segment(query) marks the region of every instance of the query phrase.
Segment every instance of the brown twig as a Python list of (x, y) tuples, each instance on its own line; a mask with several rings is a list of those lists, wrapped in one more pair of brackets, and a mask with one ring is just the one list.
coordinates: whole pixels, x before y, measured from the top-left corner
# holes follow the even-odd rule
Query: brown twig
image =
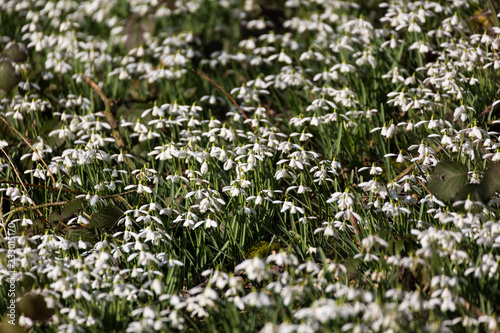
[(144, 98), (124, 98), (114, 99), (114, 105), (119, 105), (131, 103), (148, 103), (154, 101), (158, 99), (158, 96), (154, 95), (156, 96), (151, 96)]
[(4, 196), (0, 197), (0, 218), (2, 222), (4, 231), (6, 237), (8, 237), (7, 228), (7, 224), (5, 222), (3, 215), (3, 202)]
[(118, 197), (129, 194), (136, 192), (136, 190), (131, 190), (124, 192), (105, 196), (101, 197), (101, 198), (105, 199), (110, 198)]
[(408, 167), (391, 181), (393, 182), (397, 182), (402, 178), (408, 174), (413, 170), (414, 170), (415, 166), (414, 164), (413, 164)]
[(417, 179), (417, 180), (421, 185), (428, 193), (432, 195), (432, 194), (425, 185), (420, 179)]
[[(86, 192), (84, 192), (73, 190), (63, 188), (51, 187), (44, 186), (42, 185), (25, 183), (24, 185), (28, 187), (40, 188), (45, 190), (58, 191), (66, 192), (76, 194), (86, 194)], [(12, 181), (6, 181), (2, 180), (1, 179), (0, 184), (9, 184), (20, 185), (23, 183)]]
[[(402, 172), (392, 180), (392, 182), (396, 182), (398, 181), (405, 176), (415, 169), (416, 165), (417, 164), (413, 164), (408, 167)], [(441, 145), (434, 150), (434, 154), (436, 154), (442, 149)]]
[[(58, 206), (63, 206), (69, 203), (71, 201), (62, 201), (60, 202), (55, 202), (37, 205), (35, 205), (32, 207), (18, 207), (9, 212), (7, 218), (6, 223), (8, 223), (14, 214), (19, 212), (36, 209), (40, 212), (39, 209), (42, 208), (46, 208)], [(113, 198), (117, 197), (122, 199), (123, 200), (122, 196), (128, 194), (136, 192), (136, 190), (130, 190), (125, 192), (104, 196), (100, 198), (104, 199)]]
[[(17, 170), (15, 166), (12, 161), (3, 148), (0, 147), (0, 150), (4, 153), (12, 167), (13, 170), (20, 182), (22, 186), (25, 191), (26, 195), (28, 194), (28, 191), (22, 181), (22, 179), (17, 171)], [(37, 211), (42, 218), (46, 220), (42, 213), (37, 209)], [(32, 206), (36, 207), (36, 205), (30, 198)], [(7, 219), (6, 223), (8, 223), (9, 219)], [(36, 209), (37, 208), (34, 208), (32, 209)]]
[[(113, 102), (107, 98), (103, 91), (98, 85), (98, 84), (89, 77), (84, 74), (84, 79), (87, 84), (99, 95), (103, 102), (105, 106), (104, 114), (110, 125), (112, 129), (112, 133), (111, 134), (115, 140), (115, 141), (122, 152), (128, 153), (128, 149), (126, 147), (125, 142), (122, 137), (119, 131), (119, 127), (114, 117), (112, 112)], [(125, 161), (131, 170), (135, 169), (131, 163), (129, 158), (126, 158)], [(137, 182), (135, 178), (133, 178), (134, 185)]]
[(353, 231), (355, 235), (356, 235), (355, 240), (360, 250), (361, 250), (361, 243), (359, 239), (360, 228), (355, 217), (352, 215), (351, 214), (350, 220), (353, 226)]
[(483, 117), (487, 115), (491, 112), (492, 108), (492, 105), (489, 105), (479, 116), (479, 117)]
[(54, 177), (49, 168), (43, 159), (38, 152), (34, 148), (27, 140), (27, 139), (22, 136), (20, 132), (16, 130), (13, 126), (8, 123), (7, 120), (2, 117), (0, 117), (0, 119), (8, 125), (16, 134), (20, 136), (25, 143), (29, 146), (38, 157), (44, 165), (49, 173), (54, 185), (56, 184), (55, 178)]
[[(40, 210), (38, 209), (43, 208), (44, 208), (56, 206), (61, 206), (69, 203), (66, 201), (62, 202), (56, 202), (38, 205), (34, 205), (33, 207), (27, 207), (21, 206), (23, 207), (17, 207), (8, 213), (8, 217), (7, 218), (6, 223), (9, 223), (12, 218), (16, 213), (30, 210), (35, 209), (41, 214)], [(42, 215), (41, 215), (46, 221), (50, 222)]]
[(119, 131), (119, 127), (111, 111), (113, 103), (106, 97), (102, 89), (98, 85), (98, 84), (89, 77), (85, 75), (83, 77), (86, 83), (99, 95), (105, 106), (104, 114), (110, 125), (112, 129), (112, 133), (111, 133), (117, 144), (120, 149), (125, 151), (126, 147), (125, 143)]
[[(248, 116), (245, 114), (239, 105), (234, 99), (227, 91), (214, 81), (206, 75), (200, 72), (201, 71), (196, 71), (193, 69), (192, 71), (196, 73), (204, 78), (213, 84), (227, 96), (231, 101), (239, 110), (240, 112), (246, 120), (249, 120)], [(255, 133), (256, 132), (255, 128), (253, 126), (250, 121), (249, 125)]]
[(474, 16), (467, 19), (467, 22), (470, 22), (475, 20), (479, 18), (485, 16), (487, 16), (491, 15), (491, 10), (487, 10)]

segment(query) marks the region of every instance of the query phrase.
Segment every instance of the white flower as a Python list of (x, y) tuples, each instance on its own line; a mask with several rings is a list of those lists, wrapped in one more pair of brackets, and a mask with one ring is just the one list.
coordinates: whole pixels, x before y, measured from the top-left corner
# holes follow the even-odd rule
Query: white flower
[(336, 202), (339, 208), (339, 209), (343, 210), (349, 207), (352, 207), (354, 203), (354, 196), (347, 190), (344, 192), (336, 192), (331, 195), (331, 198), (326, 201), (328, 203)]
[(376, 131), (381, 130), (381, 135), (384, 136), (389, 139), (389, 137), (390, 139), (395, 132), (397, 133), (398, 127), (393, 124), (390, 124), (389, 127), (384, 126), (380, 128), (381, 127), (377, 127), (371, 130), (370, 133), (372, 133)]
[(243, 269), (249, 280), (254, 280), (260, 282), (269, 276), (265, 262), (261, 259), (257, 257), (253, 257), (255, 258), (247, 259), (235, 267), (234, 271), (236, 272)]
[(254, 200), (255, 205), (259, 205), (263, 203), (263, 200), (272, 201), (269, 197), (263, 197), (259, 195), (255, 196), (251, 196), (247, 197), (246, 201)]
[(207, 220), (203, 220), (198, 222), (194, 225), (193, 229), (195, 229), (202, 225), (207, 229), (212, 228), (217, 228), (218, 224), (216, 221), (209, 218), (205, 219)]
[(124, 188), (124, 190), (129, 190), (135, 188), (137, 188), (137, 193), (144, 193), (144, 192), (148, 193), (152, 193), (152, 189), (148, 186), (147, 185), (143, 185), (139, 183), (140, 184), (134, 185), (129, 185)]
[(267, 58), (268, 61), (271, 61), (275, 59), (278, 59), (278, 62), (283, 62), (289, 64), (293, 63), (292, 62), (291, 58), (282, 50), (279, 54), (274, 54)]
[(375, 165), (370, 166), (372, 167), (363, 167), (358, 170), (360, 172), (366, 170), (370, 170), (370, 175), (380, 175), (382, 172), (384, 170), (380, 167), (376, 167)]
[(286, 169), (284, 164), (282, 168), (283, 169), (278, 170), (275, 174), (276, 181), (282, 178), (289, 178), (296, 179), (296, 175)]
[(467, 113), (467, 109), (473, 111), (475, 110), (471, 107), (467, 107), (463, 105), (461, 105), (454, 110), (453, 119), (455, 121), (456, 121), (460, 118), (463, 121), (467, 120), (468, 116)]
[(295, 206), (296, 205), (292, 202), (288, 201), (282, 201), (276, 200), (278, 201), (273, 201), (273, 203), (283, 203), (282, 208), (280, 212), (282, 212), (282, 213), (288, 210), (290, 210), (291, 215), (292, 214), (295, 214), (297, 211), (301, 213), (302, 214), (304, 214), (304, 210), (302, 208)]
[(78, 217), (73, 218), (68, 221), (68, 225), (70, 225), (74, 223), (76, 220), (76, 223), (81, 224), (87, 224), (89, 223), (88, 219), (81, 215), (76, 216)]
[(297, 193), (301, 194), (303, 193), (310, 192), (313, 190), (309, 187), (305, 186), (301, 184), (302, 185), (296, 186), (291, 186), (287, 188), (286, 192), (297, 189)]

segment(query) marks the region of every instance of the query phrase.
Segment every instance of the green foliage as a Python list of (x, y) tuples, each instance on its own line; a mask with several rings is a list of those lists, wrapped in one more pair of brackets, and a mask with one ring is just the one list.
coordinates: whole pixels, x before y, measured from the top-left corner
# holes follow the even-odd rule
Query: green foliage
[(449, 202), (452, 201), (466, 184), (468, 176), (467, 177), (468, 170), (466, 166), (458, 162), (447, 161), (440, 163), (434, 168), (427, 186), (429, 190), (441, 200)]
[(92, 214), (90, 221), (90, 226), (96, 228), (101, 229), (105, 229), (113, 227), (124, 213), (116, 207), (109, 207), (103, 209), (96, 213)]
[(70, 241), (73, 242), (79, 242), (80, 240), (86, 242), (93, 244), (95, 243), (95, 241), (93, 233), (88, 230), (84, 229), (77, 229), (69, 228), (66, 232), (65, 238)]
[(456, 201), (470, 199), (474, 201), (479, 201), (486, 203), (494, 196), (496, 192), (500, 192), (500, 164), (496, 163), (486, 170), (484, 174), (483, 179), (480, 184), (470, 184), (467, 182), (468, 178), (468, 169), (463, 163), (452, 161), (445, 161), (438, 164), (431, 173), (427, 187), (433, 194), (441, 200), (452, 203)]
[(17, 85), (18, 81), (18, 77), (11, 62), (7, 60), (4, 60), (0, 61), (0, 89), (4, 90), (5, 91), (9, 91), (13, 89)]
[(5, 51), (5, 55), (12, 61), (16, 63), (21, 63), (25, 62), (28, 58), (28, 54), (26, 49), (21, 45), (17, 43), (13, 43), (8, 47), (7, 47)]
[(86, 200), (82, 199), (76, 199), (67, 203), (61, 211), (60, 214), (54, 212), (48, 217), (49, 221), (55, 222), (56, 221), (66, 220), (68, 219), (78, 212), (82, 207), (85, 202), (86, 204)]
[(495, 163), (489, 168), (485, 172), (481, 184), (480, 189), (479, 187), (478, 192), (483, 201), (487, 201), (488, 200), (495, 195), (496, 192), (500, 193), (500, 163)]
[(50, 319), (55, 312), (47, 306), (45, 299), (42, 295), (36, 293), (30, 292), (24, 295), (16, 304), (16, 306), (20, 313), (34, 321), (42, 322), (46, 321)]
[(129, 17), (125, 22), (123, 29), (126, 39), (125, 44), (127, 51), (137, 48), (143, 45), (145, 40), (145, 34), (153, 35), (155, 31), (155, 20), (150, 17), (146, 16), (142, 17), (134, 14)]
[[(15, 257), (17, 311), (25, 314), (25, 322), (2, 330), (44, 332), (335, 332), (354, 331), (393, 332), (492, 331), (500, 318), (500, 230), (499, 211), (500, 161), (498, 100), (500, 45), (494, 5), (486, 7), (478, 1), (362, 1), (278, 0), (44, 1), (0, 0), (0, 234), (0, 282), (11, 276), (10, 259)], [(0, 316), (10, 301), (8, 285), (0, 286)]]
[(272, 252), (279, 252), (280, 248), (281, 248), (279, 244), (275, 243), (270, 243), (265, 241), (262, 241), (251, 244), (251, 245), (245, 252), (245, 257), (248, 258), (259, 257), (261, 258), (266, 257)]

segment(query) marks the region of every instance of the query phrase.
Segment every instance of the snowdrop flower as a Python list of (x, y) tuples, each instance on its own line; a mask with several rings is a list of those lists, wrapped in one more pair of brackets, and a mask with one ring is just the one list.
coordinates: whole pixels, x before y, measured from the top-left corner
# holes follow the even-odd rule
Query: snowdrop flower
[(27, 195), (26, 194), (22, 194), (20, 198), (21, 200), (19, 201), (23, 204), (28, 203), (34, 205), (34, 201)]
[(295, 206), (294, 202), (286, 201), (287, 200), (283, 201), (277, 200), (272, 202), (275, 204), (280, 203), (284, 204), (282, 205), (282, 209), (279, 211), (282, 213), (288, 211), (286, 210), (290, 210), (290, 213), (293, 214), (299, 212), (302, 214), (304, 214), (304, 210), (302, 208)]
[(96, 194), (92, 196), (91, 194), (85, 194), (83, 195), (79, 195), (75, 197), (78, 198), (84, 198), (85, 200), (89, 200), (90, 205), (93, 206), (97, 204), (99, 202), (106, 204), (104, 200), (98, 195)]
[(483, 207), (484, 205), (482, 202), (478, 201), (474, 201), (470, 200), (470, 198), (465, 199), (467, 200), (463, 200), (455, 201), (453, 204), (454, 208), (456, 206), (464, 205), (463, 206), (466, 211), (470, 211), (471, 207), (475, 205)]
[(352, 207), (354, 203), (354, 197), (352, 193), (351, 192), (350, 194), (348, 189), (346, 189), (345, 192), (336, 192), (331, 195), (331, 198), (326, 201), (328, 203), (336, 202), (339, 208), (339, 209), (343, 210), (349, 207)]
[(290, 171), (287, 170), (287, 168), (285, 168), (285, 164), (283, 164), (283, 166), (280, 170), (275, 173), (275, 176), (276, 180), (279, 180), (283, 178), (289, 178), (296, 179), (296, 175)]
[(60, 129), (51, 131), (49, 134), (49, 137), (56, 135), (61, 139), (66, 138), (74, 139), (75, 138), (75, 134), (71, 132), (71, 130), (66, 126), (64, 126)]
[(386, 213), (387, 216), (391, 217), (400, 215), (400, 211), (407, 214), (411, 214), (411, 211), (409, 209), (392, 202), (392, 200), (388, 202), (383, 203), (385, 204), (384, 205), (381, 210)]
[(264, 201), (265, 200), (272, 202), (272, 199), (268, 197), (263, 197), (259, 195), (255, 196), (250, 196), (246, 198), (246, 201), (249, 201), (254, 200), (255, 205), (261, 205)]
[(223, 187), (222, 191), (225, 192), (229, 192), (230, 195), (234, 197), (239, 195), (242, 194), (245, 196), (249, 195), (248, 194), (244, 189), (240, 188), (235, 185), (229, 185), (231, 186), (227, 186)]
[(294, 133), (290, 134), (290, 137), (299, 136), (300, 136), (299, 141), (306, 141), (310, 138), (314, 136), (313, 135), (309, 133), (307, 133), (303, 131), (302, 133)]
[(17, 222), (21, 221), (21, 226), (25, 227), (29, 225), (33, 225), (33, 221), (25, 216), (24, 215), (22, 219), (13, 219), (12, 222)]
[(432, 50), (430, 44), (422, 41), (418, 41), (414, 43), (409, 47), (409, 50), (414, 50), (414, 49), (418, 50), (419, 53), (426, 53)]
[(361, 172), (365, 170), (370, 170), (370, 175), (380, 175), (382, 173), (383, 169), (380, 167), (378, 167), (373, 164), (371, 167), (363, 167), (357, 170), (360, 172)]
[(392, 69), (386, 74), (381, 76), (382, 78), (387, 79), (391, 79), (391, 83), (395, 84), (399, 81), (403, 83), (405, 79), (404, 78), (400, 73), (399, 69), (397, 66)]
[(193, 229), (195, 229), (202, 225), (203, 225), (205, 229), (213, 228), (217, 228), (218, 224), (217, 222), (209, 218), (205, 219), (207, 220), (203, 220), (198, 222), (194, 225)]
[(396, 39), (395, 35), (392, 35), (390, 39), (381, 44), (381, 48), (384, 48), (388, 46), (392, 49), (396, 49), (399, 45), (404, 44), (404, 41), (400, 39)]
[(494, 153), (488, 153), (483, 155), (483, 159), (492, 158), (490, 159), (494, 162), (499, 162), (500, 160), (500, 150), (496, 149), (498, 150)]
[(388, 128), (384, 124), (384, 126), (380, 128), (381, 127), (377, 127), (371, 130), (370, 133), (377, 132), (375, 131), (381, 130), (381, 135), (386, 137), (387, 139), (391, 138), (393, 134), (398, 132), (398, 127), (391, 123)]
[(396, 163), (404, 163), (405, 160), (409, 160), (410, 158), (406, 156), (404, 156), (402, 152), (401, 150), (399, 154), (388, 153), (390, 154), (385, 154), (384, 157), (397, 157), (396, 159)]
[(236, 272), (243, 270), (247, 276), (248, 280), (254, 280), (260, 282), (265, 279), (269, 276), (265, 262), (261, 259), (257, 257), (253, 257), (255, 258), (245, 260), (241, 263), (236, 266), (234, 270)]
[(275, 59), (277, 59), (279, 63), (280, 62), (288, 64), (291, 64), (292, 62), (291, 58), (283, 51), (285, 50), (280, 50), (282, 51), (278, 54), (275, 54), (268, 57), (267, 59), (268, 61), (272, 61)]
[(84, 224), (85, 225), (89, 223), (88, 219), (85, 217), (81, 215), (79, 215), (73, 218), (68, 221), (68, 225), (70, 225), (76, 222), (76, 223), (80, 224)]
[(291, 186), (287, 188), (286, 192), (293, 190), (297, 190), (297, 193), (301, 194), (303, 193), (310, 192), (313, 190), (309, 187), (305, 186), (302, 184), (298, 186)]
[(314, 230), (314, 234), (316, 234), (322, 232), (325, 237), (332, 237), (338, 238), (338, 235), (331, 222), (324, 222), (321, 224), (325, 227), (317, 228)]
[(178, 175), (177, 172), (173, 175), (170, 175), (166, 177), (166, 180), (170, 180), (173, 183), (178, 183), (182, 180), (183, 181), (187, 184), (189, 183), (189, 180), (185, 177)]
[(456, 121), (460, 118), (461, 121), (465, 121), (468, 117), (467, 113), (467, 109), (474, 111), (474, 110), (472, 107), (468, 107), (463, 105), (461, 105), (454, 110), (453, 116), (453, 120)]
[(144, 193), (144, 192), (148, 193), (152, 193), (152, 189), (147, 186), (143, 185), (139, 183), (138, 185), (129, 185), (124, 188), (124, 190), (129, 190), (135, 188), (137, 188), (137, 193)]
[(330, 72), (334, 72), (338, 69), (339, 69), (341, 73), (347, 73), (352, 72), (356, 69), (355, 68), (353, 65), (349, 64), (344, 61), (344, 62), (337, 64), (335, 64), (331, 69), (330, 67)]

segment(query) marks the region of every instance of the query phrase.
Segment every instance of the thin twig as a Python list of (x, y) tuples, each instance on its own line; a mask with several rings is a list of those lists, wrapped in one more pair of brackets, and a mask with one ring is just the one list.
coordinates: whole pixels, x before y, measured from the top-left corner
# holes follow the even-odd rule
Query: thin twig
[(420, 179), (417, 179), (417, 180), (421, 185), (428, 193), (429, 194), (433, 195), (432, 194), (425, 185)]
[(136, 190), (131, 190), (127, 191), (120, 193), (109, 195), (101, 197), (103, 199), (119, 197), (125, 195), (137, 192)]
[(114, 105), (119, 105), (131, 103), (148, 103), (154, 101), (158, 99), (158, 96), (154, 95), (156, 96), (151, 96), (144, 98), (118, 98), (113, 100)]
[[(51, 187), (35, 184), (24, 183), (25, 186), (29, 187), (40, 188), (45, 190), (58, 191), (66, 192), (76, 194), (86, 194), (86, 192), (84, 192), (73, 190), (63, 188)], [(12, 181), (8, 181), (0, 180), (0, 184), (9, 184), (20, 185), (23, 183)]]
[(483, 117), (487, 115), (491, 112), (492, 108), (492, 105), (489, 105), (479, 116), (479, 117)]
[(16, 130), (13, 126), (8, 123), (7, 120), (2, 117), (0, 117), (0, 119), (6, 123), (16, 134), (20, 136), (25, 143), (29, 146), (38, 157), (44, 165), (46, 168), (55, 186), (56, 183), (55, 179), (49, 168), (43, 159), (35, 148), (22, 136), (20, 132)]
[[(194, 72), (201, 76), (213, 84), (227, 96), (231, 101), (239, 110), (240, 112), (246, 120), (249, 120), (248, 116), (246, 115), (238, 104), (234, 99), (227, 91), (214, 81), (206, 75), (198, 71), (195, 71), (193, 68), (193, 72)], [(249, 124), (253, 131), (256, 132), (256, 131), (250, 121)]]
[(413, 164), (408, 167), (391, 181), (393, 182), (397, 182), (402, 178), (411, 172), (415, 168), (415, 164)]
[[(416, 163), (415, 163), (406, 168), (406, 169), (393, 179), (392, 182), (397, 182), (402, 178), (408, 174), (412, 171), (413, 171), (416, 166)], [(434, 151), (434, 154), (437, 154), (442, 148), (442, 146), (438, 146)]]
[[(25, 191), (26, 195), (28, 195), (28, 191), (25, 186), (15, 166), (10, 158), (2, 147), (0, 147), (0, 150), (4, 153), (12, 167), (13, 170), (20, 182), (22, 186)], [(42, 218), (45, 219), (45, 218), (38, 208), (37, 211)], [(36, 207), (36, 205), (32, 200), (30, 197), (30, 201), (33, 206)], [(8, 223), (8, 219), (7, 222), (5, 223)]]
[[(53, 207), (58, 206), (63, 206), (69, 203), (71, 201), (63, 201), (59, 202), (55, 202), (37, 205), (35, 205), (32, 207), (17, 207), (8, 213), (6, 214), (8, 215), (6, 223), (8, 223), (12, 217), (16, 213), (24, 211), (36, 209)], [(136, 190), (130, 190), (125, 192), (104, 196), (100, 198), (104, 199), (113, 198), (117, 197), (122, 199), (123, 200), (124, 200), (123, 195), (130, 194), (136, 192)]]
[[(40, 208), (44, 208), (56, 206), (60, 206), (64, 205), (68, 203), (68, 201), (63, 201), (65, 202), (56, 202), (38, 205), (36, 205), (33, 207), (23, 207), (25, 206), (15, 208), (7, 214), (8, 216), (6, 222), (8, 224), (14, 215), (17, 213), (30, 210), (35, 209), (39, 212), (41, 212), (39, 210)], [(41, 216), (45, 219), (45, 218), (42, 214)], [(51, 221), (46, 220), (49, 222)]]
[(0, 218), (2, 222), (4, 231), (6, 237), (8, 237), (7, 230), (7, 224), (5, 222), (3, 215), (3, 202), (4, 196), (0, 197)]
[[(86, 83), (99, 95), (103, 102), (105, 106), (104, 114), (110, 125), (112, 129), (112, 133), (111, 134), (115, 140), (115, 141), (122, 152), (128, 153), (128, 149), (126, 147), (125, 142), (122, 137), (120, 133), (118, 124), (113, 115), (112, 110), (113, 102), (107, 98), (103, 91), (98, 85), (98, 84), (89, 77), (85, 75), (83, 77)], [(132, 171), (134, 168), (128, 157), (124, 160)], [(134, 177), (133, 179), (132, 179), (135, 185), (137, 181)]]
[(98, 84), (89, 77), (85, 75), (83, 77), (86, 83), (99, 95), (105, 106), (104, 114), (110, 125), (112, 129), (112, 135), (116, 141), (119, 148), (125, 151), (126, 147), (125, 143), (119, 131), (119, 127), (113, 115), (111, 110), (112, 106), (112, 102), (106, 97), (102, 89), (98, 85)]
[(484, 16), (488, 16), (491, 15), (491, 10), (487, 10), (474, 16), (467, 19), (467, 22), (470, 22)]

